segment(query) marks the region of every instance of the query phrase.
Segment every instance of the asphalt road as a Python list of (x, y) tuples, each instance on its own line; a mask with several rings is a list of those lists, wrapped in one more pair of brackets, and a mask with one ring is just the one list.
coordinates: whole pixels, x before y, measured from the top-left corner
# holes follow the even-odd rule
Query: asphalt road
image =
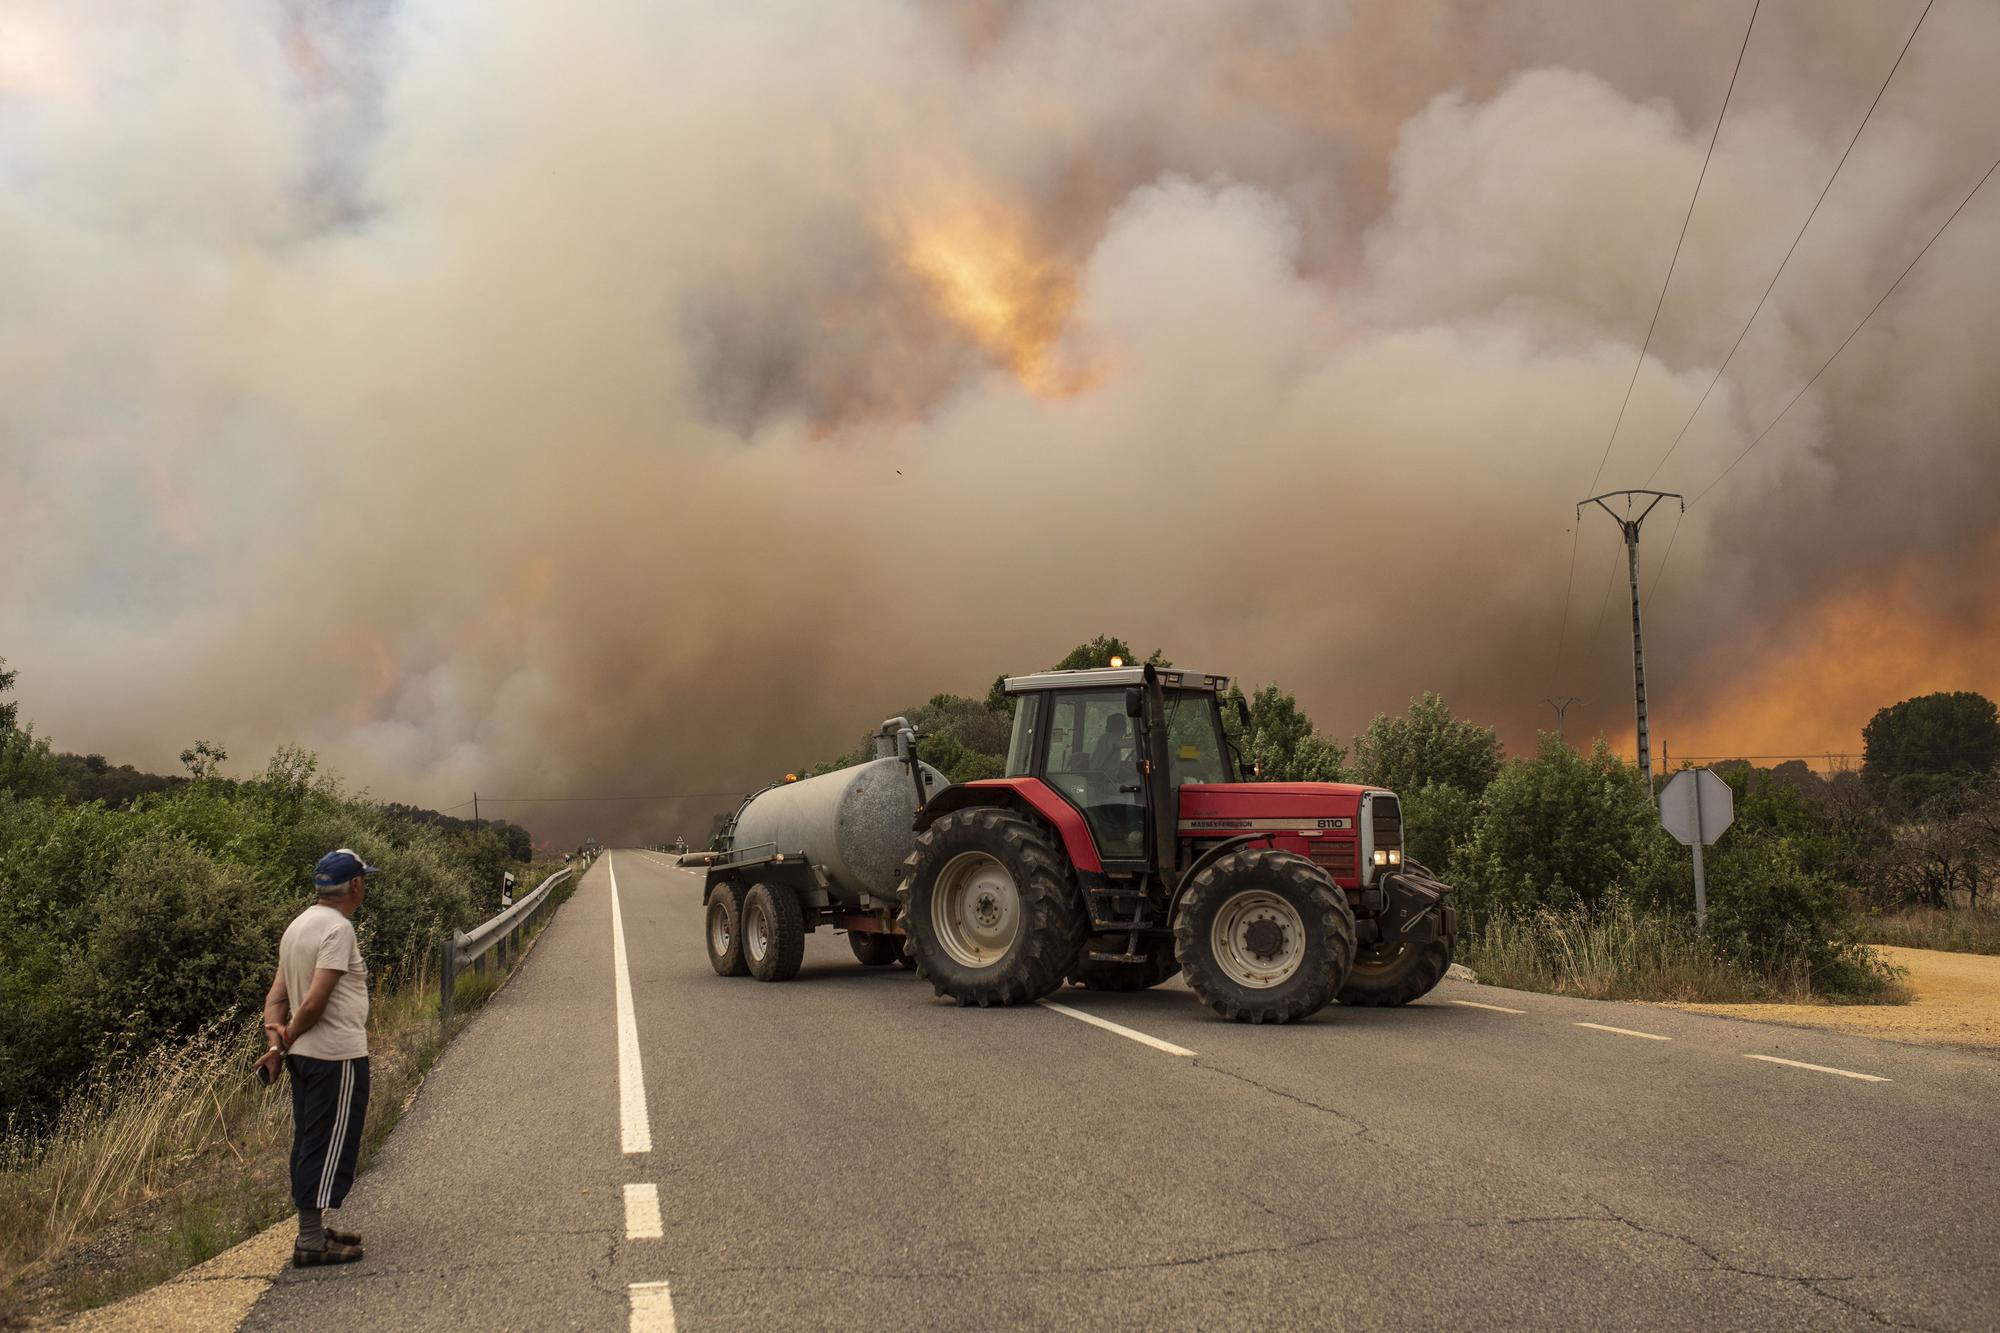
[[(1403, 1011), (1330, 1009), (1298, 1026), (1256, 1029), (1217, 1021), (1176, 983), (1131, 997), (1065, 990), (1056, 1002), (1131, 1030), (1130, 1036), (1045, 1007), (959, 1011), (902, 969), (862, 969), (836, 934), (811, 936), (801, 977), (783, 986), (715, 977), (702, 954), (698, 878), (629, 850), (599, 860), (513, 981), (451, 1047), (339, 1220), (366, 1233), (369, 1259), (351, 1268), (289, 1271), (262, 1297), (245, 1328), (1163, 1327), (1476, 1328), (1993, 1328), (2000, 1317), (2000, 1063), (1983, 1056), (1625, 1005), (1582, 1002), (1451, 982)], [(631, 995), (623, 1091), (612, 871)]]

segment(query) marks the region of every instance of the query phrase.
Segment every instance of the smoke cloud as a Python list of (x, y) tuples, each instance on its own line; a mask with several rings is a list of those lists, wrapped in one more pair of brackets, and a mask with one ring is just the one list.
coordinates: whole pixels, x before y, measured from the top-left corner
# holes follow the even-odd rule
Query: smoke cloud
[[(1603, 514), (1585, 513), (1567, 608), (1573, 517), (1620, 409), (1741, 40), (1749, 4), (1037, 5), (523, 3), (518, 0), (197, 3), (146, 12), (17, 0), (0, 17), (0, 652), (22, 671), (23, 712), (60, 745), (160, 767), (198, 736), (249, 762), (292, 740), (383, 796), (446, 807), (470, 798), (730, 792), (844, 748), (887, 712), (946, 688), (970, 694), (1103, 631), (1251, 682), (1279, 680), (1336, 736), (1430, 688), (1527, 746), (1553, 692), (1584, 695), (1568, 726), (1630, 742), (1622, 551)], [(1851, 751), (1872, 708), (1933, 687), (1999, 690), (1994, 347), (2000, 340), (2000, 200), (1983, 191), (1814, 389), (1683, 522), (1664, 507), (1645, 528), (1655, 728), (1678, 753)], [(1762, 12), (1603, 485), (1644, 486), (1767, 284), (1922, 7), (1855, 2)], [(2000, 152), (2000, 10), (1945, 0), (1934, 10), (1740, 352), (1653, 484), (1700, 492), (1795, 394)], [(698, 834), (722, 799), (494, 807), (550, 837)]]

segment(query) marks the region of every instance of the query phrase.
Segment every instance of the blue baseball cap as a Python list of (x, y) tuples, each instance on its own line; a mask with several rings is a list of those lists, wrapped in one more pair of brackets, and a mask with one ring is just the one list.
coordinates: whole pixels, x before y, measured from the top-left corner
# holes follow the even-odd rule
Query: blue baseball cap
[(314, 871), (314, 884), (319, 890), (341, 889), (358, 876), (380, 874), (379, 869), (368, 865), (350, 849), (342, 848), (328, 853), (317, 862)]

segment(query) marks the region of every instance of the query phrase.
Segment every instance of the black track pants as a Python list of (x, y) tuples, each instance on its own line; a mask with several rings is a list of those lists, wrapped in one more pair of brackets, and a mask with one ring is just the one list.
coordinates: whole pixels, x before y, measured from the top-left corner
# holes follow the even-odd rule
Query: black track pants
[(361, 1142), (369, 1091), (369, 1063), (366, 1057), (342, 1061), (331, 1061), (293, 1055), (285, 1057), (292, 1087), (295, 1133), (291, 1159), (292, 1198), (298, 1208), (339, 1208), (352, 1183)]

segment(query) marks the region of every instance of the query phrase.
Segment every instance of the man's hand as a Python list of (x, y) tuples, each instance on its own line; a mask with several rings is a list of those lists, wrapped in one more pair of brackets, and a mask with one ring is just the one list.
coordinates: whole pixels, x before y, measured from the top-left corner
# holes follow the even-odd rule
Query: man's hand
[(255, 1064), (256, 1068), (264, 1072), (266, 1083), (275, 1081), (282, 1067), (283, 1052), (275, 1047), (264, 1053)]

